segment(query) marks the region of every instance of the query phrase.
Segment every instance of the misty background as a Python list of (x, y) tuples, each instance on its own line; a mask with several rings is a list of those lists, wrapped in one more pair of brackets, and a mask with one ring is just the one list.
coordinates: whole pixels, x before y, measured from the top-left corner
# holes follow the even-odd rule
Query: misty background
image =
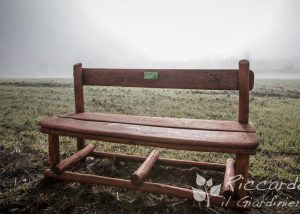
[(72, 64), (82, 62), (84, 67), (135, 68), (237, 68), (239, 59), (246, 58), (250, 60), (251, 69), (255, 71), (256, 77), (267, 78), (300, 78), (300, 29), (299, 25), (300, 15), (300, 0), (229, 0), (225, 1), (209, 0), (187, 0), (183, 1), (171, 0), (153, 0), (149, 1), (133, 0), (124, 1), (70, 0), (61, 1), (57, 0), (48, 1), (44, 0), (0, 0), (0, 77), (34, 77), (38, 78), (47, 77), (72, 77)]

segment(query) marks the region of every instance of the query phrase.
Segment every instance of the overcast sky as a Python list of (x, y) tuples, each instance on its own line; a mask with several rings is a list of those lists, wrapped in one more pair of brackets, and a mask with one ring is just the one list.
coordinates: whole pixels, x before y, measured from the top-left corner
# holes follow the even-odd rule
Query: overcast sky
[(193, 1), (187, 0), (150, 0), (146, 1), (138, 0), (103, 1), (97, 0), (50, 0), (0, 0), (0, 77), (72, 77), (72, 65), (77, 62), (82, 62), (85, 67), (162, 68), (204, 68), (237, 67), (238, 59), (249, 58), (253, 69), (257, 69), (261, 75), (264, 71), (275, 70), (279, 72), (290, 72), (299, 77), (300, 67), (300, 1), (296, 0), (197, 0)]

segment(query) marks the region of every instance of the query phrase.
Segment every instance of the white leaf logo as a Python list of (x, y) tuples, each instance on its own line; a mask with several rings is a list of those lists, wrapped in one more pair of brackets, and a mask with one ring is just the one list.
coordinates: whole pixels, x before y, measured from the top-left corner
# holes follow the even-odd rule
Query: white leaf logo
[(211, 187), (213, 183), (212, 180), (212, 178), (208, 180), (206, 184), (207, 184), (208, 187)]
[(221, 184), (213, 186), (210, 188), (210, 194), (215, 195), (219, 195), (220, 193), (221, 188)]
[(206, 182), (206, 179), (198, 174), (199, 173), (195, 173), (197, 174), (196, 181), (197, 185), (202, 186), (204, 186)]
[(192, 187), (193, 195), (195, 200), (200, 202), (205, 200), (206, 196), (206, 194), (203, 190), (195, 188)]

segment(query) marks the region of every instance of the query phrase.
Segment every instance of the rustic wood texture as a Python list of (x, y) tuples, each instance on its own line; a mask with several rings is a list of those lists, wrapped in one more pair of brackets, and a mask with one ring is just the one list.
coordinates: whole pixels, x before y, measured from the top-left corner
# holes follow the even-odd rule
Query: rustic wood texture
[(60, 154), (59, 143), (59, 139), (58, 135), (48, 134), (48, 141), (49, 147), (48, 145), (49, 155), (49, 164), (51, 169), (53, 169), (57, 163), (58, 164), (60, 161)]
[(181, 145), (184, 146), (212, 147), (219, 149), (255, 149), (258, 145), (256, 133), (219, 131), (197, 130), (173, 128), (159, 127), (125, 124), (77, 120), (68, 118), (52, 117), (40, 122), (40, 125), (45, 128), (61, 131), (68, 133), (73, 133), (85, 135), (93, 135), (95, 138), (108, 137), (132, 140), (132, 144), (140, 144), (144, 141), (149, 142), (153, 142), (161, 144)]
[(80, 120), (90, 121), (107, 122), (129, 124), (141, 125), (161, 127), (178, 128), (189, 129), (210, 130), (221, 131), (244, 132), (255, 132), (255, 127), (250, 123), (244, 124), (234, 121), (207, 120), (193, 119), (176, 118), (164, 117), (153, 117), (145, 116), (127, 115), (115, 114), (101, 113), (97, 113), (86, 112), (82, 113), (72, 113), (58, 116), (60, 117), (69, 118)]
[(245, 124), (249, 123), (248, 122), (249, 116), (249, 72), (249, 61), (247, 60), (241, 60), (239, 63), (239, 122)]
[[(76, 113), (80, 113), (84, 112), (84, 99), (83, 82), (82, 64), (78, 63), (73, 66), (74, 88), (75, 104), (75, 111)], [(83, 139), (78, 138), (77, 141), (77, 149), (78, 151), (84, 148), (86, 144), (85, 145), (85, 140)]]
[(209, 152), (223, 153), (246, 154), (255, 154), (256, 152), (256, 147), (251, 149), (242, 148), (224, 147), (226, 146), (219, 147), (203, 146), (202, 144), (198, 145), (190, 145), (184, 144), (186, 145), (177, 144), (176, 142), (172, 143), (163, 143), (159, 142), (147, 141), (147, 138), (142, 141), (133, 139), (127, 139), (118, 137), (106, 136), (101, 136), (90, 134), (84, 134), (80, 133), (63, 131), (45, 128), (41, 127), (40, 130), (43, 133), (55, 134), (61, 136), (67, 136), (77, 138), (82, 138), (101, 141), (106, 142), (124, 144), (133, 145), (137, 145), (164, 148), (178, 150), (196, 151)]
[(73, 164), (84, 158), (89, 154), (95, 149), (95, 146), (91, 144), (88, 145), (79, 151), (67, 158), (60, 162), (55, 166), (53, 167), (53, 171), (55, 171), (57, 173), (61, 173), (68, 168)]
[(243, 178), (236, 182), (236, 193), (238, 198), (241, 199), (246, 196), (246, 191), (244, 187), (248, 180), (249, 168), (249, 155), (247, 155), (237, 154), (235, 160), (235, 167), (236, 175), (241, 175), (242, 177)]
[(235, 175), (235, 160), (232, 159), (232, 158), (228, 158), (226, 162), (226, 168), (224, 176), (223, 187), (223, 194), (226, 198), (233, 197), (234, 197), (235, 191), (235, 181), (233, 184), (232, 180)]
[[(239, 85), (238, 70), (226, 70), (192, 69), (117, 69), (95, 68), (83, 68), (83, 84), (86, 85), (112, 86), (135, 87), (165, 88), (192, 89), (226, 90), (239, 90)], [(158, 80), (144, 80), (144, 72), (154, 72), (158, 72)], [(253, 89), (253, 73), (251, 70), (250, 78), (249, 89)]]
[(153, 167), (159, 156), (159, 154), (158, 150), (153, 150), (143, 163), (131, 176), (131, 182), (135, 184), (135, 185), (139, 185), (147, 178), (150, 173), (150, 172)]
[[(161, 158), (159, 157), (156, 162), (159, 164), (164, 165), (172, 166), (187, 167), (196, 167), (202, 169), (212, 169), (218, 171), (225, 171), (225, 164), (215, 163), (202, 162), (185, 160), (169, 159), (165, 158)], [(132, 155), (117, 153), (105, 152), (93, 151), (89, 156), (100, 158), (110, 158), (117, 161), (128, 161), (141, 162), (145, 161), (147, 157)]]
[[(122, 188), (132, 189), (140, 191), (161, 194), (165, 194), (170, 196), (174, 196), (179, 198), (183, 198), (187, 199), (194, 200), (193, 193), (191, 189), (182, 188), (169, 185), (165, 184), (146, 182), (144, 182), (140, 185), (135, 185), (129, 180), (122, 179), (116, 178), (112, 178), (101, 176), (80, 173), (65, 171), (61, 174), (57, 174), (49, 170), (44, 171), (44, 176), (52, 178), (65, 180), (86, 183), (91, 184), (108, 186)], [(241, 209), (249, 209), (249, 207), (244, 208), (237, 205), (237, 201), (228, 201), (230, 202), (225, 201), (224, 197), (220, 196), (211, 195), (209, 194), (211, 204), (222, 205), (222, 206), (226, 205), (230, 208)]]

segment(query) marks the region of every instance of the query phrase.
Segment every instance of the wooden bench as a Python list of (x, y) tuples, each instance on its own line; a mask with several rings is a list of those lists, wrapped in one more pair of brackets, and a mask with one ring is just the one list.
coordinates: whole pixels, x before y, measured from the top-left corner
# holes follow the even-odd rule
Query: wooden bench
[[(246, 191), (238, 186), (246, 184), (248, 178), (249, 156), (255, 154), (258, 144), (255, 128), (248, 120), (249, 114), (249, 92), (254, 86), (254, 74), (249, 68), (249, 62), (242, 59), (239, 63), (239, 69), (223, 70), (169, 69), (115, 69), (93, 68), (82, 68), (81, 64), (74, 64), (75, 113), (52, 117), (40, 121), (40, 131), (49, 135), (49, 158), (50, 168), (44, 172), (45, 177), (125, 188), (174, 196), (182, 198), (193, 199), (193, 194), (192, 190), (169, 185), (153, 183), (145, 181), (155, 163), (166, 165), (196, 167), (207, 169), (221, 170), (225, 172), (222, 195), (211, 195), (210, 201), (214, 204), (224, 205), (225, 198), (231, 197), (235, 198), (226, 205), (230, 207), (238, 208), (236, 201), (246, 196)], [(138, 87), (220, 90), (239, 90), (239, 121), (228, 121), (170, 118), (98, 113), (84, 112), (84, 96), (83, 85)], [(91, 144), (86, 144), (86, 139), (125, 144), (160, 147), (169, 149), (236, 154), (234, 159), (228, 159), (226, 164), (211, 163), (160, 158), (157, 150), (152, 151), (148, 158), (140, 156), (94, 151), (95, 146)], [(131, 180), (113, 178), (67, 171), (72, 164), (87, 156), (144, 162), (138, 170), (132, 174)], [(77, 138), (77, 152), (64, 160), (60, 161), (59, 142), (59, 136), (67, 136)], [(230, 188), (228, 184), (230, 177), (236, 175), (242, 175), (244, 179), (235, 182), (235, 189)]]

